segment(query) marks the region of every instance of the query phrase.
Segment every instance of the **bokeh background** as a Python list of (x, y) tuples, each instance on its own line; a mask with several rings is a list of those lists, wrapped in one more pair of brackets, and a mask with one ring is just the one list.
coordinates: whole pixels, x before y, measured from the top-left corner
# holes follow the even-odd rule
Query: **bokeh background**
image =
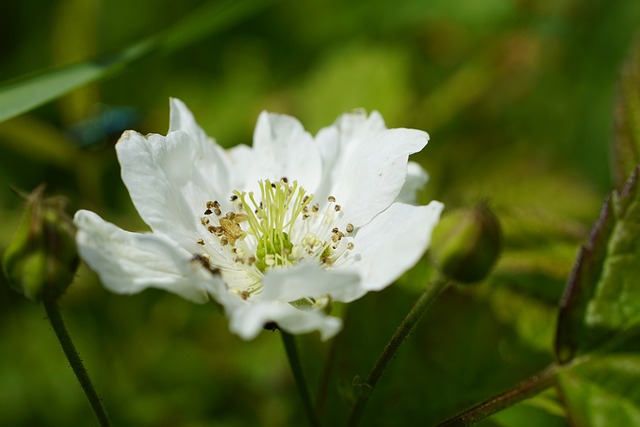
[[(616, 80), (640, 22), (640, 3), (633, 1), (587, 0), (506, 0), (312, 1), (247, 2), (255, 11), (178, 49), (154, 52), (102, 80), (0, 125), (0, 251), (4, 251), (20, 219), (21, 204), (8, 187), (30, 190), (44, 181), (50, 194), (62, 194), (70, 199), (70, 212), (86, 207), (128, 230), (145, 230), (120, 179), (113, 145), (124, 128), (163, 134), (168, 127), (168, 97), (182, 98), (192, 110), (202, 127), (223, 146), (251, 142), (254, 123), (260, 110), (293, 114), (314, 134), (345, 111), (358, 107), (382, 112), (388, 126), (427, 129), (432, 139), (425, 150), (412, 158), (427, 167), (432, 179), (419, 196), (422, 203), (436, 198), (454, 210), (488, 198), (505, 228), (505, 250), (492, 276), (476, 288), (453, 287), (443, 295), (398, 354), (370, 400), (362, 425), (431, 425), (526, 378), (550, 362), (557, 304), (580, 242), (584, 240), (612, 183), (609, 158)], [(62, 301), (64, 318), (116, 426), (265, 426), (304, 425), (303, 415), (278, 335), (267, 331), (250, 343), (229, 334), (226, 318), (211, 304), (195, 305), (153, 289), (136, 296), (117, 296), (104, 291), (92, 272), (83, 267)], [(47, 0), (0, 3), (0, 80), (7, 80), (35, 70), (92, 58), (162, 31), (205, 4), (200, 0)], [(45, 318), (43, 308), (11, 292), (0, 277), (0, 426), (96, 426), (93, 416)], [(322, 390), (323, 419), (330, 425), (343, 423), (356, 390), (352, 384), (366, 374), (385, 343), (432, 274), (428, 256), (394, 286), (342, 308), (347, 326), (334, 342), (322, 343), (314, 333), (300, 338), (303, 362), (313, 388)], [(566, 426), (562, 408), (552, 391), (486, 420), (484, 426)]]

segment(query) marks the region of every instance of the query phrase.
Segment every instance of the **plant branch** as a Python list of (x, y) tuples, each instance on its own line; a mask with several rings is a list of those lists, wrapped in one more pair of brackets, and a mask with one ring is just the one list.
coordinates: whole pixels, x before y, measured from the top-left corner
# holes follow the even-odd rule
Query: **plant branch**
[(44, 297), (43, 303), (49, 320), (71, 367), (77, 378), (86, 396), (101, 427), (110, 427), (111, 425), (108, 417), (100, 399), (93, 385), (78, 353), (67, 330), (60, 312), (57, 301), (53, 298), (48, 298)]
[(290, 366), (298, 388), (305, 410), (309, 423), (313, 427), (318, 427), (320, 426), (311, 397), (309, 387), (303, 372), (294, 336), (286, 332), (281, 330), (282, 339)]
[(358, 424), (364, 408), (379, 379), (396, 353), (398, 349), (420, 320), (426, 311), (436, 299), (441, 292), (446, 288), (449, 282), (445, 277), (438, 275), (432, 283), (426, 288), (402, 322), (385, 347), (369, 374), (365, 383), (360, 385), (362, 388), (361, 393), (352, 409), (347, 426), (354, 427)]
[(499, 411), (536, 395), (548, 388), (555, 385), (558, 368), (555, 364), (550, 366), (541, 371), (518, 384), (512, 388), (485, 401), (439, 424), (438, 427), (469, 426)]

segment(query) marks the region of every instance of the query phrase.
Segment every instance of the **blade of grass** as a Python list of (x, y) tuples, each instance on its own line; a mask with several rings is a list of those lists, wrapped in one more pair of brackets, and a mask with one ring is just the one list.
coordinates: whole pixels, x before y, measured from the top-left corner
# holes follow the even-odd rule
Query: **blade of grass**
[(115, 53), (103, 55), (99, 57), (78, 63), (49, 69), (23, 76), (0, 84), (0, 122), (17, 116), (89, 83), (103, 79), (121, 70), (131, 63), (153, 52), (159, 51), (169, 53), (222, 29), (234, 24), (272, 3), (268, 1), (244, 0), (230, 0), (221, 2), (209, 2), (193, 12), (166, 30), (135, 43)]

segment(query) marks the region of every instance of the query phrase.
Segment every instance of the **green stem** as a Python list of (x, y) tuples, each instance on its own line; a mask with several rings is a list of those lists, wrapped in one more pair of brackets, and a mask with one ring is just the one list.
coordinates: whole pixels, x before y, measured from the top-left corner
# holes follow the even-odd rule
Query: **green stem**
[(281, 330), (282, 339), (290, 366), (298, 388), (305, 410), (309, 423), (313, 427), (319, 427), (320, 425), (312, 401), (309, 387), (303, 372), (294, 336), (286, 332)]
[[(338, 351), (338, 344), (341, 340), (341, 335), (339, 335), (330, 340), (325, 362), (318, 384), (316, 396), (316, 413), (320, 415), (323, 413), (327, 397), (331, 377), (335, 364)], [(345, 329), (349, 321), (349, 306), (345, 305), (343, 309), (343, 329)]]
[(51, 324), (63, 350), (84, 392), (88, 399), (101, 427), (110, 427), (111, 425), (100, 399), (92, 384), (87, 372), (66, 328), (57, 303), (55, 299), (45, 298), (43, 302), (48, 318)]
[(369, 398), (379, 379), (394, 356), (400, 346), (420, 320), (422, 316), (448, 284), (448, 280), (442, 276), (438, 275), (434, 281), (426, 288), (389, 341), (370, 372), (365, 383), (361, 384), (362, 389), (361, 393), (352, 409), (347, 426), (354, 427), (358, 424), (364, 408)]
[(552, 365), (518, 384), (511, 389), (489, 399), (439, 424), (438, 427), (469, 426), (499, 411), (538, 394), (556, 383), (556, 377), (558, 369), (556, 365)]

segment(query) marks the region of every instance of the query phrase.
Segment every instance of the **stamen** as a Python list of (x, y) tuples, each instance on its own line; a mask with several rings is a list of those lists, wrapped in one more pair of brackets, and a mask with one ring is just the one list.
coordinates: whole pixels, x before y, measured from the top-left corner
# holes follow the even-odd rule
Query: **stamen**
[[(351, 223), (341, 230), (336, 226), (337, 220), (343, 216), (341, 205), (337, 204), (335, 196), (329, 196), (324, 204), (314, 203), (314, 195), (309, 193), (295, 181), (289, 181), (285, 176), (276, 181), (259, 181), (259, 193), (234, 191), (230, 197), (231, 209), (223, 213), (217, 200), (206, 202), (205, 216), (200, 219), (211, 234), (217, 236), (230, 264), (222, 270), (242, 268), (257, 279), (255, 283), (233, 291), (245, 300), (262, 292), (261, 274), (271, 268), (286, 267), (306, 259), (314, 260), (325, 268), (331, 268), (346, 252), (354, 247), (350, 238), (345, 238), (346, 234), (353, 232), (355, 228)], [(197, 244), (205, 246), (205, 239), (198, 239)], [(308, 300), (306, 304), (313, 304), (313, 300)]]

